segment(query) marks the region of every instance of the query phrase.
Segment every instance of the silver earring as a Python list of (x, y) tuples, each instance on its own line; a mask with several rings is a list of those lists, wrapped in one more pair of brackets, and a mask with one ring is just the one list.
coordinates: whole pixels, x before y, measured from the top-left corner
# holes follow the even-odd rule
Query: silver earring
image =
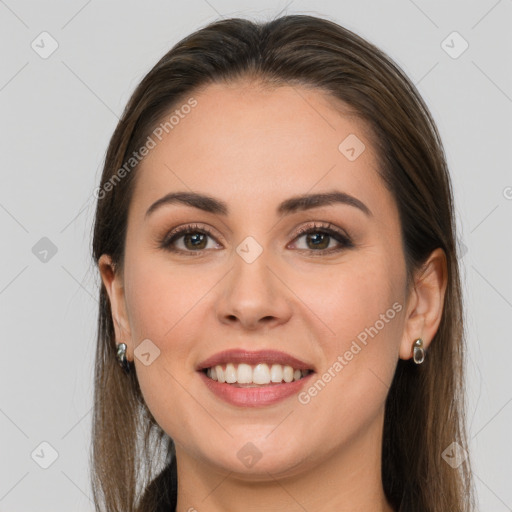
[(117, 345), (117, 359), (119, 364), (127, 375), (130, 371), (130, 366), (128, 361), (126, 357), (126, 350), (127, 346), (125, 343), (121, 343)]
[(414, 342), (413, 347), (413, 357), (414, 363), (419, 364), (423, 363), (423, 362), (425, 358), (425, 352), (423, 346), (423, 341), (420, 337)]

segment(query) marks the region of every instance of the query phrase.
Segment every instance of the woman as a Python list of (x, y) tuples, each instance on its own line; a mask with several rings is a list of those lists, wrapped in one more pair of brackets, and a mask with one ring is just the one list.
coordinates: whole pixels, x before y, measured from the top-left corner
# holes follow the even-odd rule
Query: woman
[(463, 321), (451, 186), (441, 141), (427, 107), (403, 72), (377, 48), (336, 23), (310, 16), (292, 15), (259, 24), (238, 18), (216, 22), (183, 39), (161, 59), (136, 88), (110, 142), (97, 198), (93, 251), (101, 276), (92, 459), (94, 492), (98, 510), (147, 511), (303, 510), (316, 511), (469, 511), (472, 506), (470, 469), (467, 457), (463, 405)]

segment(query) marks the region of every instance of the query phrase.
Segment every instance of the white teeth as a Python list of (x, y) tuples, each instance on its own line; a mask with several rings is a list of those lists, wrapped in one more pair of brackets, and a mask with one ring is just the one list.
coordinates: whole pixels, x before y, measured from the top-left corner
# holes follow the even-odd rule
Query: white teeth
[(259, 364), (254, 368), (252, 378), (253, 383), (258, 384), (270, 384), (270, 372), (269, 368), (267, 364)]
[(238, 365), (237, 376), (237, 382), (241, 384), (247, 384), (252, 382), (252, 370), (250, 365), (246, 364), (240, 364)]
[(293, 373), (294, 371), (292, 367), (290, 366), (284, 366), (283, 373), (283, 377), (284, 381), (288, 383), (293, 381)]
[(207, 369), (206, 373), (208, 377), (221, 383), (237, 384), (244, 384), (267, 385), (271, 383), (291, 382), (302, 378), (309, 374), (310, 370), (304, 370), (294, 369), (288, 365), (272, 364), (269, 369), (269, 365), (262, 363), (253, 366), (243, 363), (236, 365), (231, 362), (224, 366), (220, 365)]
[(218, 365), (215, 367), (217, 378), (217, 379), (220, 383), (224, 383), (225, 381), (225, 373), (223, 369), (220, 365)]
[(273, 364), (271, 367), (270, 371), (271, 375), (271, 381), (275, 383), (280, 383), (283, 379), (283, 371), (282, 366), (277, 364)]
[(235, 368), (233, 364), (230, 363), (226, 365), (225, 376), (226, 383), (235, 383), (237, 380), (237, 373)]

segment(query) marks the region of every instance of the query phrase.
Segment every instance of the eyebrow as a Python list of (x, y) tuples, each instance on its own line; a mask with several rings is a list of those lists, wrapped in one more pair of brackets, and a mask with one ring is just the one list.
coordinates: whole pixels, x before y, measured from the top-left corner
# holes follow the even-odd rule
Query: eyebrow
[[(292, 197), (282, 202), (277, 208), (276, 213), (282, 215), (288, 215), (300, 211), (336, 204), (344, 204), (357, 208), (369, 216), (373, 215), (370, 209), (361, 201), (355, 197), (340, 191), (333, 191), (324, 193), (308, 194)], [(191, 192), (172, 192), (159, 199), (150, 206), (145, 215), (146, 218), (158, 209), (164, 205), (173, 204), (181, 204), (189, 206), (211, 213), (226, 216), (229, 214), (229, 208), (226, 202), (207, 195)]]

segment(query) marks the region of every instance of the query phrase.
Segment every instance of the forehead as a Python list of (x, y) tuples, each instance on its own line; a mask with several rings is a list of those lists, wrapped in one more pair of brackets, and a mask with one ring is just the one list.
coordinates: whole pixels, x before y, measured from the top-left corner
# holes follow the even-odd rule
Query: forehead
[[(378, 172), (377, 156), (370, 140), (370, 130), (367, 124), (353, 115), (348, 115), (349, 109), (330, 95), (317, 89), (286, 85), (275, 88), (263, 87), (253, 83), (238, 82), (227, 84), (212, 84), (186, 98), (164, 117), (163, 123), (178, 109), (173, 122), (161, 136), (162, 141), (154, 137), (156, 145), (141, 163), (134, 196), (135, 207), (143, 207), (160, 196), (173, 190), (201, 192), (256, 208), (266, 209), (270, 202), (276, 202), (293, 195), (324, 191), (336, 188), (356, 196), (366, 203), (382, 203), (390, 200)], [(196, 101), (194, 108), (180, 109), (191, 97)]]

